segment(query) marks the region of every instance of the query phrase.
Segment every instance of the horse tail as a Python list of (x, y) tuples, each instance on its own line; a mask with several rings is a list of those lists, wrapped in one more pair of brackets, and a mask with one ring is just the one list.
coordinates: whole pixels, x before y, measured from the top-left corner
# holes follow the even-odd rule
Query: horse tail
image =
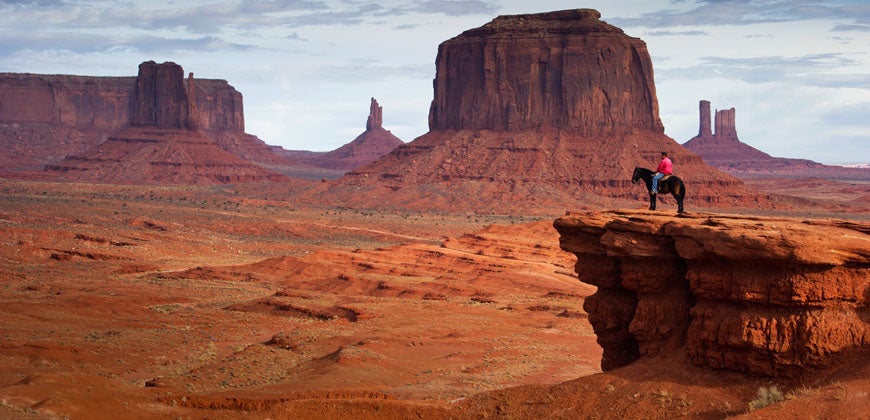
[(678, 177), (678, 182), (675, 190), (675, 194), (680, 197), (684, 197), (686, 192), (685, 186), (684, 182), (680, 179)]

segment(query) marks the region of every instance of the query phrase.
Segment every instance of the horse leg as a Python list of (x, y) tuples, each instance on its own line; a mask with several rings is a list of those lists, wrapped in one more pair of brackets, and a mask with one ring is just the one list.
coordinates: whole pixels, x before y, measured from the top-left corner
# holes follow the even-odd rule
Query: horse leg
[(678, 204), (678, 213), (682, 213), (684, 212), (683, 201), (683, 197), (675, 196), (676, 199)]
[(650, 194), (650, 205), (649, 210), (656, 210), (656, 194)]

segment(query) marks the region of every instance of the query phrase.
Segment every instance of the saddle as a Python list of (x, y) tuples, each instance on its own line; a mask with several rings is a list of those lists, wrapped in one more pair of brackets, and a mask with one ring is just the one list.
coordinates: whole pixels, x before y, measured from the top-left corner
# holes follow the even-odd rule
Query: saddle
[(668, 179), (673, 176), (671, 173), (670, 175), (666, 175), (662, 177), (659, 181), (660, 182), (666, 181)]

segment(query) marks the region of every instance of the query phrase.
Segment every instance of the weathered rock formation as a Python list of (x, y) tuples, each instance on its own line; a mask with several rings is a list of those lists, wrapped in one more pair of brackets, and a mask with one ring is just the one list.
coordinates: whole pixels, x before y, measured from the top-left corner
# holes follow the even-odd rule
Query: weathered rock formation
[(870, 224), (841, 221), (823, 221), (702, 214), (677, 218), (656, 216), (650, 213), (613, 211), (568, 214), (553, 223), (561, 235), (560, 246), (577, 256), (576, 270), (580, 280), (600, 289), (583, 304), (603, 349), (602, 369), (622, 367), (641, 357), (687, 354), (695, 365), (771, 376), (796, 377), (810, 369), (835, 366), (847, 358), (866, 354), (870, 348)]
[(700, 126), (698, 135), (683, 144), (686, 148), (701, 156), (706, 163), (739, 177), (753, 178), (786, 176), (819, 177), (835, 179), (847, 179), (870, 180), (870, 170), (825, 165), (805, 159), (774, 157), (740, 141), (736, 127), (736, 111), (733, 107), (726, 110), (717, 110), (715, 114), (715, 133), (710, 130), (710, 102), (702, 99), (699, 104), (700, 112)]
[(195, 101), (190, 95), (195, 94), (194, 80), (191, 74), (185, 87), (182, 67), (174, 63), (157, 64), (152, 61), (141, 64), (136, 80), (131, 109), (131, 125), (114, 133), (104, 142), (83, 153), (68, 157), (58, 163), (46, 165), (46, 171), (60, 175), (67, 179), (123, 183), (194, 184), (205, 184), (278, 180), (281, 176), (246, 161), (220, 148), (214, 140), (196, 129), (198, 125)]
[(677, 172), (687, 182), (689, 203), (740, 204), (763, 204), (765, 200), (742, 186), (739, 180), (705, 165), (699, 157), (665, 136), (659, 116), (651, 61), (645, 43), (600, 20), (598, 11), (583, 9), (527, 15), (501, 16), (480, 28), (469, 30), (439, 45), (433, 99), (430, 110), (430, 132), (368, 166), (350, 173), (324, 195), (340, 196), (357, 205), (409, 205), (427, 209), (442, 207), (489, 212), (505, 203), (527, 210), (562, 209), (568, 205), (596, 204), (602, 197), (638, 200), (647, 198), (646, 190), (629, 182), (635, 166), (656, 167), (661, 151), (667, 150), (677, 164)]
[[(130, 125), (174, 129), (194, 130), (195, 126), (196, 115), (192, 115), (193, 107), (190, 102), (195, 102), (194, 87), (185, 85), (183, 76), (184, 72), (180, 65), (170, 62), (158, 64), (153, 61), (149, 61), (140, 64), (132, 100), (132, 113)], [(194, 81), (191, 74), (190, 82)]]
[(359, 168), (372, 162), (389, 153), (405, 143), (389, 131), (383, 128), (383, 109), (374, 98), (371, 98), (370, 113), (366, 122), (366, 130), (352, 141), (330, 152), (284, 151), (284, 154), (306, 165), (334, 171), (341, 174)]
[(517, 131), (542, 128), (559, 129), (582, 134), (588, 137), (647, 130), (661, 133), (664, 129), (659, 117), (651, 61), (645, 43), (639, 39), (628, 37), (620, 29), (600, 21), (600, 15), (596, 10), (582, 9), (532, 15), (502, 16), (479, 28), (469, 30), (439, 46), (436, 62), (437, 76), (434, 83), (435, 97), (430, 110), (430, 130), (475, 129), (499, 131)]
[[(243, 96), (225, 80), (188, 78), (179, 80), (176, 73), (181, 72), (181, 67), (160, 69), (160, 65), (153, 62), (144, 62), (140, 67), (147, 73), (155, 73), (150, 83), (158, 81), (157, 71), (172, 73), (170, 85), (162, 87), (165, 91), (153, 98), (155, 102), (136, 104), (136, 113), (131, 111), (136, 103), (141, 102), (137, 92), (147, 87), (137, 83), (138, 77), (104, 77), (10, 73), (0, 73), (0, 170), (11, 171), (41, 169), (45, 164), (56, 163), (65, 157), (83, 153), (104, 142), (114, 133), (127, 126), (170, 126), (200, 130), (226, 150), (244, 159), (271, 166), (287, 165), (287, 159), (278, 155), (260, 139), (244, 132)], [(172, 103), (172, 98), (182, 90), (186, 91), (189, 100), (184, 103)]]
[(89, 77), (1, 73), (0, 78), (0, 170), (33, 169), (49, 162), (57, 161), (68, 155), (83, 152), (107, 139), (107, 135), (129, 123), (130, 94), (134, 79), (118, 77)]

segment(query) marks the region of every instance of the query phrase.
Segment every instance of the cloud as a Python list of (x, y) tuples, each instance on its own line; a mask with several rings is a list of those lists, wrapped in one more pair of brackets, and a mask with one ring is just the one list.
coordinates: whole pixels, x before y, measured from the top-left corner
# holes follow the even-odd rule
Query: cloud
[(661, 31), (651, 31), (645, 32), (645, 35), (650, 36), (706, 36), (710, 35), (709, 32), (696, 30), (690, 31), (667, 31), (663, 30)]
[(468, 0), (430, 0), (422, 2), (414, 8), (414, 11), (422, 13), (444, 14), (450, 16), (459, 16), (485, 14), (494, 14), (500, 7), (484, 1)]
[(373, 60), (366, 60), (356, 59), (340, 65), (326, 65), (317, 69), (318, 74), (324, 78), (334, 82), (347, 83), (374, 82), (373, 81), (393, 80), (402, 78), (413, 79), (428, 79), (434, 77), (434, 66), (430, 64), (408, 64), (396, 66), (385, 65)]
[(23, 34), (0, 39), (0, 54), (9, 55), (18, 51), (39, 50), (67, 51), (75, 53), (89, 53), (128, 50), (151, 53), (156, 52), (177, 52), (190, 51), (205, 52), (228, 51), (242, 51), (254, 49), (253, 46), (229, 42), (214, 36), (207, 36), (195, 38), (168, 38), (146, 35), (142, 36), (108, 37), (100, 34), (56, 32), (58, 33)]
[(870, 25), (866, 24), (841, 24), (839, 25), (835, 25), (832, 29), (832, 31), (839, 32), (850, 32), (854, 31), (865, 32), (870, 32)]
[(814, 54), (797, 57), (785, 57), (777, 56), (738, 58), (726, 57), (700, 57), (700, 64), (688, 67), (665, 69), (656, 72), (664, 77), (692, 79), (717, 78), (737, 79), (752, 84), (775, 82), (792, 82), (802, 85), (824, 87), (850, 87), (864, 89), (870, 88), (870, 74), (829, 74), (825, 71), (832, 69), (840, 69), (861, 63), (843, 54), (827, 53), (825, 54)]
[(67, 2), (63, 0), (0, 0), (0, 5), (5, 5), (22, 8), (36, 8), (55, 7)]
[(298, 33), (294, 32), (285, 37), (285, 39), (302, 41), (308, 42), (308, 39), (301, 36)]
[[(845, 20), (858, 23), (870, 23), (870, 4), (862, 2), (839, 1), (835, 2), (814, 0), (700, 0), (691, 4), (698, 6), (686, 10), (684, 5), (681, 9), (667, 9), (645, 14), (636, 18), (613, 18), (609, 20), (619, 26), (665, 27), (692, 26), (750, 25), (762, 23), (828, 19)], [(673, 4), (680, 5), (686, 3), (679, 1)]]

